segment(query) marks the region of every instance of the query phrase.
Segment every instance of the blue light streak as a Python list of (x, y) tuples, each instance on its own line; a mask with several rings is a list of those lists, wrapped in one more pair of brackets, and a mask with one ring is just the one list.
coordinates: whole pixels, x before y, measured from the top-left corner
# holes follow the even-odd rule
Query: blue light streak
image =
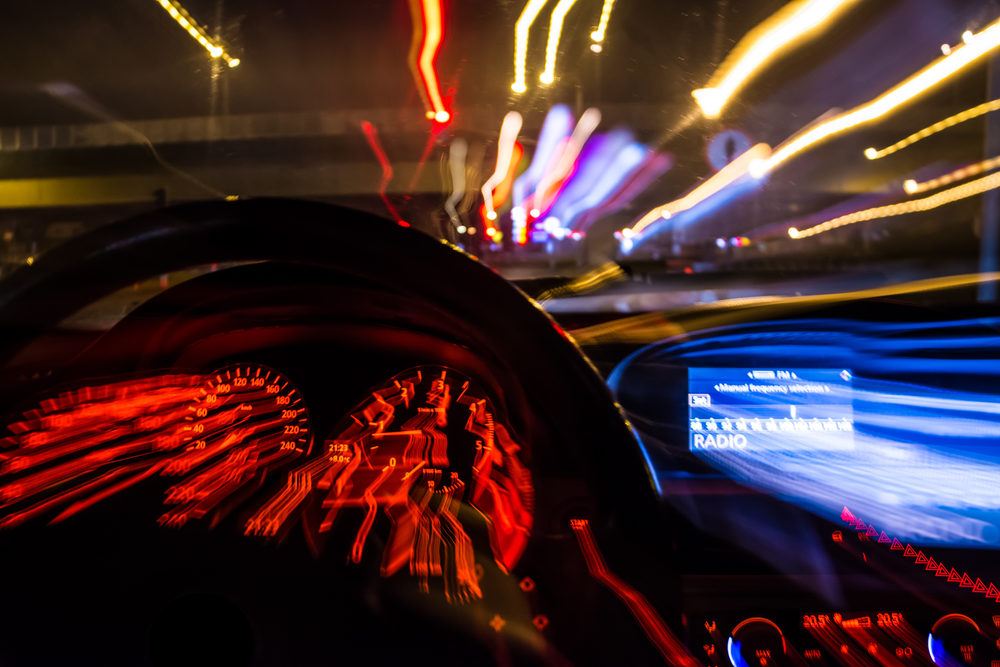
[[(922, 544), (1000, 547), (1000, 317), (925, 323), (876, 323), (837, 319), (813, 319), (738, 325), (699, 333), (693, 338), (663, 341), (632, 354), (612, 374), (608, 382), (646, 444), (654, 468), (661, 476), (685, 467), (698, 470), (695, 457), (732, 478), (835, 520), (845, 504), (898, 538)], [(839, 368), (852, 370), (853, 446), (824, 447), (823, 438), (805, 439), (807, 446), (785, 447), (703, 448), (687, 453), (689, 424), (677, 416), (677, 404), (687, 405), (686, 367), (716, 368)]]
[(727, 643), (727, 654), (733, 667), (749, 667), (740, 652), (741, 647), (741, 643), (735, 640), (730, 636)]
[(582, 198), (570, 203), (565, 209), (562, 217), (549, 216), (559, 221), (561, 227), (565, 229), (572, 229), (572, 225), (576, 218), (585, 212), (599, 205), (614, 193), (615, 189), (637, 168), (643, 163), (649, 151), (641, 144), (637, 142), (633, 142), (620, 149), (609, 162), (602, 163), (603, 169), (598, 179), (592, 185), (587, 193)]
[(572, 133), (575, 121), (571, 110), (565, 105), (556, 105), (550, 109), (543, 124), (539, 137), (536, 149), (529, 167), (514, 183), (512, 191), (512, 206), (516, 209), (523, 210), (524, 203), (539, 184), (551, 159), (560, 143), (569, 137)]
[(632, 134), (625, 129), (616, 129), (611, 132), (592, 137), (585, 145), (579, 156), (576, 170), (565, 185), (548, 213), (550, 217), (558, 219), (568, 228), (571, 219), (569, 212), (578, 202), (587, 197), (588, 193), (601, 181), (607, 170), (608, 163), (627, 145), (633, 140)]

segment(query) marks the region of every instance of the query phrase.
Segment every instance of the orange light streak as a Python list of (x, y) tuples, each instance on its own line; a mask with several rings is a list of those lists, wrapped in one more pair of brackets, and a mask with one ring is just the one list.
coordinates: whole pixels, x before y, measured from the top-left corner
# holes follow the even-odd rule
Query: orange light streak
[[(502, 181), (496, 187), (492, 192), (492, 199), (493, 205), (497, 207), (502, 205), (510, 195), (516, 173), (524, 152), (523, 146), (518, 142), (516, 142), (513, 149), (508, 170)], [(493, 219), (489, 218), (485, 202), (480, 208), (480, 216), (486, 229), (491, 229), (497, 227), (493, 221), (496, 216)]]
[(522, 124), (522, 117), (517, 111), (511, 111), (505, 115), (498, 138), (497, 161), (495, 171), (484, 184), (481, 189), (484, 201), (486, 219), (491, 221), (496, 219), (497, 215), (494, 205), (492, 193), (499, 185), (510, 169), (516, 140)]
[(621, 233), (626, 238), (636, 237), (652, 224), (661, 219), (667, 219), (681, 212), (692, 208), (738, 180), (747, 174), (750, 165), (755, 161), (764, 159), (770, 155), (770, 146), (762, 143), (756, 145), (735, 159), (718, 172), (681, 198), (662, 205), (649, 212), (630, 228), (623, 229)]

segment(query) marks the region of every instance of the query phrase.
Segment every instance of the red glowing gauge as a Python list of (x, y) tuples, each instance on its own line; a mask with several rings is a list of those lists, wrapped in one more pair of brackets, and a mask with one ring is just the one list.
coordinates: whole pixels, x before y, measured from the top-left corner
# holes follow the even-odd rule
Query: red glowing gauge
[(263, 445), (265, 451), (272, 449), (308, 455), (312, 442), (308, 412), (305, 403), (291, 382), (276, 370), (257, 364), (237, 364), (226, 367), (208, 375), (188, 407), (189, 414), (184, 418), (187, 423), (181, 426), (179, 434), (190, 451), (214, 451), (250, 441)]
[(174, 479), (163, 500), (168, 507), (159, 523), (176, 527), (205, 517), (214, 525), (246, 498), (242, 490), (255, 488), (311, 452), (312, 436), (306, 404), (290, 381), (273, 369), (253, 364), (236, 364), (206, 375), (174, 374), (85, 386), (44, 400), (9, 427), (10, 435), (0, 440), (0, 528), (14, 526), (35, 517), (50, 515), (52, 523), (61, 521), (128, 488), (157, 476)]
[(168, 490), (165, 502), (175, 507), (159, 518), (161, 524), (182, 525), (192, 518), (200, 518), (211, 511), (221, 515), (222, 501), (263, 471), (282, 466), (310, 453), (312, 446), (312, 433), (306, 404), (291, 381), (274, 369), (257, 364), (234, 364), (209, 374), (194, 392), (177, 432), (182, 451), (169, 459), (161, 471), (163, 476), (185, 476), (182, 480)]
[[(246, 533), (267, 536), (277, 535), (306, 505), (321, 509), (319, 524), (307, 528), (307, 534), (329, 532), (337, 520), (353, 526), (349, 558), (357, 564), (371, 549), (368, 538), (380, 513), (389, 521), (381, 569), (382, 576), (390, 576), (404, 569), (419, 579), (421, 589), (428, 590), (430, 579), (441, 580), (447, 600), (457, 602), (480, 598), (477, 556), (486, 553), (503, 571), (514, 567), (526, 546), (533, 523), (534, 496), (530, 473), (518, 456), (521, 448), (497, 415), (489, 397), (459, 372), (437, 366), (410, 369), (373, 390), (333, 431), (324, 443), (324, 451), (290, 473), (286, 487), (271, 498), (247, 523)], [(468, 524), (471, 520), (486, 524), (489, 544), (475, 544)]]

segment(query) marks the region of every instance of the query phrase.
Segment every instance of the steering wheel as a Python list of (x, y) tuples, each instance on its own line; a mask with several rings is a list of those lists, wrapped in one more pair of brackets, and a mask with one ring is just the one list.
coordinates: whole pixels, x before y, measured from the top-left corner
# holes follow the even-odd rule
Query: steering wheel
[[(8, 372), (18, 372), (18, 353), (80, 309), (116, 290), (157, 275), (210, 264), (263, 262), (345, 275), (392, 290), (419, 307), (458, 315), (466, 326), (487, 338), (492, 354), (506, 362), (518, 384), (516, 409), (534, 412), (572, 444), (571, 450), (548, 453), (550, 467), (560, 460), (584, 477), (600, 509), (593, 518), (595, 527), (639, 547), (662, 548), (661, 538), (645, 536), (643, 526), (657, 506), (648, 470), (626, 424), (599, 375), (562, 330), (544, 312), (503, 278), (462, 252), (421, 233), (366, 214), (320, 203), (275, 199), (189, 204), (148, 213), (98, 229), (57, 247), (8, 278), (0, 292), (0, 327), (4, 332), (0, 361), (8, 363)], [(38, 385), (12, 379), (0, 392), (8, 402)], [(48, 359), (51, 368), (70, 365), (72, 358)], [(566, 536), (570, 534), (567, 516), (561, 518)], [(115, 518), (106, 511), (101, 518), (113, 524)]]

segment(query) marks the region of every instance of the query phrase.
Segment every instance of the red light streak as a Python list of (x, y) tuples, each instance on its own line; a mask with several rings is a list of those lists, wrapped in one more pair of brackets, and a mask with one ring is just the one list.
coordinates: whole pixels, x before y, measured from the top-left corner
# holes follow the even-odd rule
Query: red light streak
[[(446, 370), (433, 377), (417, 371), (401, 375), (375, 391), (351, 413), (333, 437), (326, 440), (327, 455), (293, 470), (286, 487), (267, 503), (247, 522), (246, 533), (277, 537), (305, 507), (313, 494), (326, 495), (318, 503), (328, 512), (316, 530), (321, 533), (329, 531), (344, 510), (363, 510), (363, 517), (351, 547), (351, 561), (360, 562), (379, 509), (389, 518), (391, 524), (380, 571), (387, 578), (407, 566), (426, 592), (431, 577), (443, 579), (446, 599), (456, 602), (482, 597), (475, 571), (473, 543), (458, 519), (459, 505), (466, 502), (490, 519), (489, 531), (490, 543), (496, 564), (507, 572), (516, 563), (527, 544), (533, 520), (533, 489), (528, 471), (518, 461), (519, 447), (502, 425), (495, 423), (488, 401), (469, 392), (469, 382), (449, 377)], [(450, 420), (465, 414), (464, 432), (477, 443), (468, 486), (457, 471), (447, 472), (451, 464), (449, 437), (445, 432)]]
[[(969, 588), (970, 592), (980, 594), (1000, 604), (1000, 591), (992, 581), (988, 585), (978, 578), (973, 580), (967, 572), (959, 573), (956, 569), (952, 568), (949, 574), (947, 567), (940, 561), (928, 556), (921, 550), (917, 550), (907, 543), (904, 548), (897, 538), (889, 536), (883, 530), (878, 543), (889, 544), (889, 550), (899, 552), (901, 557), (914, 559), (914, 564), (924, 571), (936, 577), (947, 577), (948, 582), (956, 584), (961, 588)], [(863, 521), (859, 519), (845, 506), (839, 517), (852, 528), (858, 532), (859, 537), (868, 537), (873, 534), (880, 534), (871, 524), (866, 525)]]
[(382, 169), (382, 175), (379, 186), (379, 194), (389, 212), (399, 225), (410, 226), (401, 217), (399, 213), (389, 200), (386, 193), (388, 185), (393, 177), (393, 170), (388, 158), (379, 140), (377, 130), (369, 121), (362, 121), (361, 128), (369, 145), (376, 157)]
[[(230, 367), (207, 379), (200, 375), (170, 375), (82, 388), (41, 402), (39, 408), (25, 413), (26, 419), (9, 426), (13, 435), (2, 442), (11, 448), (0, 455), (0, 475), (9, 476), (0, 486), (1, 527), (9, 527), (62, 507), (50, 523), (57, 523), (152, 476), (187, 476), (169, 489), (164, 503), (175, 506), (160, 518), (160, 523), (175, 526), (211, 514), (214, 524), (230, 509), (231, 497), (242, 487), (298, 455), (309, 453), (308, 419), (294, 390), (273, 380), (274, 392), (270, 392), (260, 366), (256, 377), (239, 376), (240, 368), (236, 366), (235, 388)], [(225, 372), (227, 383), (214, 384)], [(285, 435), (293, 427), (298, 435)]]
[[(487, 397), (456, 373), (436, 367), (410, 370), (378, 388), (341, 422), (320, 452), (292, 469), (243, 525), (246, 534), (281, 540), (308, 508), (326, 513), (322, 520), (305, 524), (310, 545), (316, 548), (319, 534), (331, 530), (337, 517), (349, 509), (359, 524), (348, 556), (360, 563), (381, 510), (391, 523), (382, 556), (381, 574), (387, 578), (406, 567), (425, 592), (432, 577), (441, 579), (447, 600), (458, 603), (482, 597), (473, 541), (459, 519), (465, 504), (487, 519), (490, 550), (498, 567), (508, 573), (525, 550), (533, 523), (534, 492), (529, 471), (519, 460), (520, 445), (497, 419)], [(0, 462), (0, 527), (11, 527), (44, 514), (56, 513), (52, 523), (62, 520), (153, 476), (177, 478), (166, 494), (160, 524), (176, 528), (205, 517), (212, 527), (295, 459), (312, 453), (305, 403), (290, 382), (266, 367), (237, 364), (209, 375), (174, 375), (88, 387), (45, 400), (11, 427)], [(453, 460), (468, 461), (453, 469)]]
[(609, 571), (597, 545), (587, 519), (574, 519), (569, 522), (576, 536), (588, 568), (593, 577), (608, 588), (626, 604), (646, 634), (662, 655), (668, 664), (684, 667), (697, 667), (699, 663), (687, 651), (681, 642), (676, 638), (656, 611), (640, 593)]
[[(416, 60), (416, 70), (419, 79), (417, 83), (428, 108), (427, 117), (439, 124), (449, 123), (452, 114), (444, 107), (434, 62), (443, 38), (443, 30), (442, 9), (440, 0), (419, 0), (419, 9), (417, 5), (418, 0), (411, 0), (410, 6), (414, 21), (413, 49), (411, 49), (411, 67)], [(419, 49), (416, 48), (419, 41)]]

